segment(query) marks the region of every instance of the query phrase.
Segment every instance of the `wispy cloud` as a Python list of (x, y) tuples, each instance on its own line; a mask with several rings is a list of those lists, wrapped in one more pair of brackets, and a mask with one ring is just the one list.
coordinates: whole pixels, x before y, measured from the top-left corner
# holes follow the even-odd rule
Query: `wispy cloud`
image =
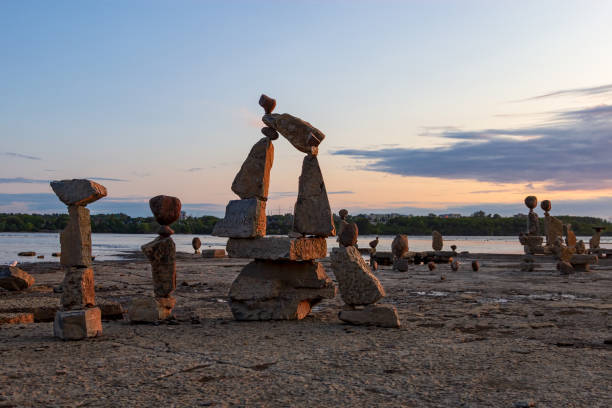
[(0, 178), (0, 184), (24, 183), (33, 184), (39, 183), (46, 184), (50, 182), (50, 180), (46, 179), (35, 179), (20, 177), (16, 177), (14, 178)]
[(86, 177), (86, 179), (102, 181), (121, 182), (127, 182), (130, 180), (124, 179), (113, 178), (99, 177)]
[(42, 158), (34, 156), (17, 153), (11, 152), (4, 152), (3, 155), (15, 158), (18, 158), (32, 160), (42, 160)]
[(612, 84), (603, 85), (594, 87), (588, 87), (560, 90), (532, 97), (524, 100), (536, 100), (553, 97), (564, 96), (588, 96), (599, 95), (612, 92)]
[(184, 170), (187, 172), (199, 172), (205, 169), (198, 167), (193, 167), (195, 168), (191, 168)]
[(330, 191), (326, 193), (329, 195), (338, 195), (351, 194), (355, 194), (355, 192), (353, 191), (343, 190), (341, 191)]
[(539, 124), (513, 128), (497, 128), (477, 130), (462, 130), (451, 128), (439, 131), (435, 136), (446, 139), (449, 144), (438, 148), (421, 148), (341, 149), (331, 153), (367, 160), (362, 169), (406, 176), (435, 177), (450, 179), (472, 179), (482, 181), (502, 183), (545, 183), (547, 188), (559, 190), (596, 190), (612, 187), (612, 105), (602, 105), (592, 107), (556, 112)]

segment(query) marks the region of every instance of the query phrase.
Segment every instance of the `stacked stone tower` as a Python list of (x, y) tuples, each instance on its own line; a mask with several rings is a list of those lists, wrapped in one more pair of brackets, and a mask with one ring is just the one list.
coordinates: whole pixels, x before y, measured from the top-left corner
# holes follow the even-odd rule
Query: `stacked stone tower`
[(54, 322), (54, 335), (59, 338), (74, 340), (97, 336), (102, 333), (101, 312), (95, 305), (94, 276), (92, 265), (92, 253), (90, 211), (84, 206), (108, 195), (105, 187), (92, 181), (84, 179), (73, 179), (74, 180), (51, 181), (51, 187), (60, 200), (67, 205), (70, 218), (67, 226), (60, 234), (61, 253), (60, 262), (64, 270), (65, 275), (62, 286), (61, 307), (56, 314)]
[[(230, 288), (230, 307), (236, 320), (302, 319), (309, 313), (313, 305), (325, 298), (334, 298), (337, 289), (317, 259), (327, 257), (326, 237), (335, 235), (335, 230), (331, 210), (317, 156), (319, 144), (326, 136), (307, 122), (288, 114), (274, 114), (275, 100), (262, 94), (259, 103), (266, 110), (262, 120), (267, 126), (261, 130), (265, 136), (254, 145), (232, 184), (232, 189), (241, 199), (230, 201), (226, 208), (225, 217), (215, 225), (213, 235), (228, 237), (227, 250), (229, 256), (237, 258), (253, 258), (254, 261), (245, 266)], [(273, 142), (281, 133), (297, 149), (307, 154), (303, 161), (297, 201), (295, 205), (293, 231), (290, 237), (266, 237), (266, 203), (268, 195), (270, 171), (273, 163), (274, 151)]]
[(175, 232), (168, 226), (178, 220), (180, 215), (181, 205), (180, 199), (170, 196), (160, 195), (150, 199), (149, 203), (151, 210), (160, 226), (157, 238), (141, 247), (142, 252), (146, 255), (151, 264), (154, 293), (154, 297), (147, 297), (137, 298), (132, 301), (128, 311), (129, 318), (133, 322), (145, 322), (152, 323), (169, 318), (175, 305), (176, 299), (172, 295), (176, 288), (176, 246), (171, 236)]

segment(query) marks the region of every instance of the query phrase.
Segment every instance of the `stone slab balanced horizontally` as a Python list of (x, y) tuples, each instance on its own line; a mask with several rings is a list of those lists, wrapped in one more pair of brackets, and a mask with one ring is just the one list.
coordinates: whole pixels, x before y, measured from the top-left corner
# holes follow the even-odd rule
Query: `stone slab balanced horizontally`
[(30, 287), (34, 284), (35, 280), (31, 275), (26, 272), (15, 266), (0, 266), (0, 287), (10, 291), (19, 291), (24, 290)]
[(236, 258), (249, 258), (269, 260), (306, 261), (325, 258), (327, 255), (327, 244), (325, 238), (319, 237), (298, 238), (284, 237), (266, 237), (255, 239), (229, 239), (226, 247), (229, 257)]

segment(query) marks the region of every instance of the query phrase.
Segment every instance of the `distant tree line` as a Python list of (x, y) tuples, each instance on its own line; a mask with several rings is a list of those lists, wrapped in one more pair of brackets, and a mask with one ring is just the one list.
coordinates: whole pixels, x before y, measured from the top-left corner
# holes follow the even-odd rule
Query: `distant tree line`
[[(360, 234), (383, 235), (394, 235), (400, 233), (411, 235), (429, 235), (433, 229), (445, 235), (483, 236), (516, 235), (526, 230), (526, 216), (503, 217), (497, 214), (486, 214), (481, 211), (467, 217), (453, 218), (442, 218), (432, 214), (425, 216), (399, 216), (393, 217), (384, 222), (371, 222), (366, 215), (349, 216), (347, 220), (357, 224)], [(67, 214), (0, 214), (0, 232), (55, 232), (64, 229), (69, 219)], [(91, 216), (92, 232), (103, 233), (156, 233), (160, 225), (151, 217), (133, 217), (123, 214), (97, 214)], [(193, 217), (188, 216), (170, 226), (176, 233), (193, 234), (210, 234), (219, 218), (212, 216)], [(592, 226), (599, 225), (606, 227), (605, 235), (612, 235), (612, 223), (596, 217), (556, 216), (565, 224), (571, 224), (576, 235), (587, 236), (593, 234)], [(267, 234), (287, 234), (291, 229), (293, 222), (293, 214), (267, 216)], [(544, 230), (543, 215), (540, 219), (542, 235)], [(334, 216), (337, 228), (340, 220)]]

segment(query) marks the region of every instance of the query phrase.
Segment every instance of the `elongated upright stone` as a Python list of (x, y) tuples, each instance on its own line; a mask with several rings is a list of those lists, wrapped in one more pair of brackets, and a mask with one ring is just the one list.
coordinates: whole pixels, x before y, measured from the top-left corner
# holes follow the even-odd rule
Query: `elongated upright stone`
[(68, 207), (69, 213), (69, 221), (67, 227), (60, 233), (61, 252), (60, 263), (65, 266), (72, 267), (90, 267), (92, 262), (91, 259), (91, 232), (90, 213), (88, 209), (82, 206), (72, 205)]
[(375, 303), (380, 299), (385, 296), (385, 291), (378, 279), (374, 276), (356, 247), (350, 246), (335, 248), (331, 255), (331, 266), (338, 283), (341, 296), (345, 303), (349, 305), (366, 305)]
[(333, 220), (333, 215), (330, 207), (325, 185), (318, 161), (317, 157), (312, 155), (307, 155), (303, 161), (302, 172), (299, 178), (299, 185), (298, 196), (294, 210), (294, 217), (293, 230), (306, 235), (312, 235), (326, 237), (335, 235), (335, 226)]
[(225, 217), (216, 223), (213, 230), (212, 235), (217, 236), (235, 238), (253, 238), (265, 236), (266, 232), (266, 213), (265, 215), (266, 202), (256, 198), (239, 200), (231, 200), (226, 207)]
[(555, 217), (550, 215), (545, 217), (544, 222), (545, 226), (546, 238), (546, 245), (552, 246), (556, 239), (563, 236), (563, 225), (562, 221)]
[(67, 310), (74, 309), (82, 309), (95, 305), (95, 298), (94, 277), (93, 270), (90, 268), (65, 267), (65, 276), (62, 285), (63, 290), (61, 300), (62, 307)]
[(151, 263), (155, 297), (168, 297), (173, 293), (176, 288), (176, 247), (174, 242), (171, 237), (160, 237), (140, 247)]
[(437, 231), (434, 230), (432, 233), (432, 247), (434, 251), (441, 251), (443, 247), (443, 238), (441, 234)]
[(270, 171), (273, 164), (274, 154), (274, 147), (272, 142), (268, 137), (264, 137), (257, 142), (252, 148), (236, 176), (230, 189), (242, 199), (254, 198), (255, 197), (261, 200), (267, 200), (269, 187), (270, 175)]

